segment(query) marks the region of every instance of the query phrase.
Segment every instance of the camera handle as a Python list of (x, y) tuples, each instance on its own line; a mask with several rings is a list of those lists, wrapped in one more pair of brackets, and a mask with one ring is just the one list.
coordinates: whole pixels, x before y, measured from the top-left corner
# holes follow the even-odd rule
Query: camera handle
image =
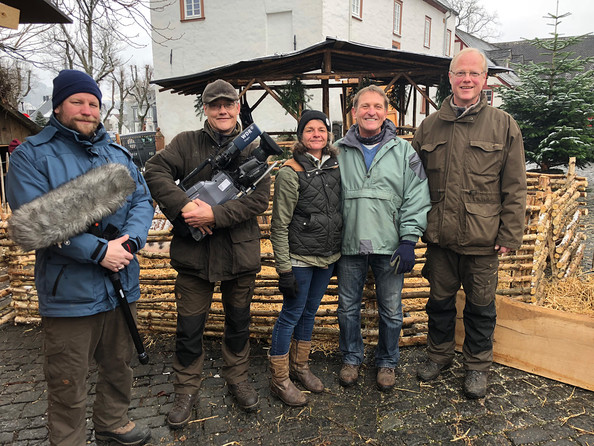
[[(114, 272), (106, 269), (108, 272), (108, 276), (113, 285), (129, 331), (138, 354), (139, 362), (144, 365), (148, 364), (149, 360), (148, 354), (146, 352), (135, 321), (132, 315), (131, 310), (123, 289), (119, 272)], [(98, 233), (98, 224), (96, 223), (89, 228), (89, 232), (96, 236), (105, 238), (107, 240), (113, 240), (119, 236), (119, 231), (112, 223), (108, 224), (103, 234)]]
[(148, 364), (149, 360), (148, 354), (146, 352), (135, 321), (133, 317), (121, 283), (121, 280), (119, 272), (114, 272), (110, 271), (108, 275), (113, 285), (118, 297), (122, 311), (134, 344), (138, 354), (138, 359), (140, 363), (144, 365)]

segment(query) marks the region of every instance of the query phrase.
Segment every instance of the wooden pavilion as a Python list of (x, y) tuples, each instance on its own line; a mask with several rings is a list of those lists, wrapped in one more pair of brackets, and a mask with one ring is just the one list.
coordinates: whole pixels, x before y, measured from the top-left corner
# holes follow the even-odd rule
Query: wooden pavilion
[[(417, 95), (411, 93), (414, 89), (420, 94), (425, 102), (436, 110), (437, 106), (427, 93), (427, 87), (438, 86), (447, 74), (451, 58), (435, 56), (383, 48), (330, 38), (299, 51), (238, 62), (189, 75), (152, 81), (164, 91), (185, 95), (197, 95), (202, 93), (207, 84), (219, 78), (227, 81), (240, 90), (240, 98), (248, 91), (263, 90), (262, 96), (251, 106), (251, 110), (255, 109), (268, 94), (277, 101), (286, 109), (275, 89), (279, 82), (287, 82), (296, 78), (303, 81), (307, 89), (322, 89), (322, 110), (329, 115), (330, 101), (330, 89), (342, 88), (341, 103), (343, 123), (347, 122), (348, 111), (345, 99), (349, 88), (356, 87), (365, 79), (373, 80), (385, 86), (386, 91), (395, 86), (402, 85), (408, 88), (408, 95), (405, 88), (398, 89), (401, 95), (399, 103), (406, 105), (398, 111), (398, 126), (407, 127), (404, 121), (412, 98), (412, 128), (416, 128), (417, 104)], [(508, 70), (502, 67), (489, 67), (489, 75)], [(299, 119), (293, 111), (287, 110), (295, 119)], [(430, 107), (426, 107), (428, 115)]]

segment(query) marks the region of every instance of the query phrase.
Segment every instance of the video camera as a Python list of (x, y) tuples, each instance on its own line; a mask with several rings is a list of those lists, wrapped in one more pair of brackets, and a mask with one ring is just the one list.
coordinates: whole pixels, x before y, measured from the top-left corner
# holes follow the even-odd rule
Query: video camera
[[(259, 181), (273, 169), (278, 161), (268, 167), (267, 158), (272, 155), (279, 155), (283, 151), (267, 133), (261, 131), (255, 124), (251, 124), (232, 141), (228, 145), (225, 150), (213, 158), (209, 158), (204, 161), (180, 182), (179, 186), (191, 200), (198, 198), (212, 206), (217, 205), (253, 192)], [(253, 141), (260, 136), (260, 144), (245, 161), (233, 170), (226, 170), (230, 163)], [(212, 179), (208, 181), (200, 181), (191, 184), (192, 179), (208, 165), (212, 166), (213, 173)], [(202, 240), (205, 235), (199, 229), (188, 226), (193, 238), (197, 241)]]

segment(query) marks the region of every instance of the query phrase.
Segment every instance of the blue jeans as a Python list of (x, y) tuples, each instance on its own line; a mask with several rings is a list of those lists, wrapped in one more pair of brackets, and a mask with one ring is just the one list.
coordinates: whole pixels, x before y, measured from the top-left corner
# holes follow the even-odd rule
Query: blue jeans
[(339, 344), (344, 364), (360, 365), (364, 358), (364, 346), (361, 331), (361, 306), (363, 289), (370, 265), (375, 279), (375, 285), (379, 316), (379, 336), (375, 356), (376, 367), (395, 367), (399, 360), (399, 338), (403, 322), (401, 295), (404, 274), (394, 275), (394, 268), (390, 266), (390, 255), (354, 255), (342, 256), (338, 264), (338, 285), (339, 293), (338, 318), (340, 331)]
[(293, 267), (293, 272), (297, 282), (298, 292), (295, 299), (284, 299), (281, 311), (273, 329), (270, 356), (285, 355), (289, 351), (292, 335), (295, 340), (304, 341), (310, 341), (314, 325), (315, 316), (328, 285), (335, 265), (331, 263), (328, 268), (310, 267)]

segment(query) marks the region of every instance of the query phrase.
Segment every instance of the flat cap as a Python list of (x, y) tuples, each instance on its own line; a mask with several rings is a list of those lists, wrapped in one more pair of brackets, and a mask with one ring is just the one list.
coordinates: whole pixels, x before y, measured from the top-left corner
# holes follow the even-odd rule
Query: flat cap
[(238, 94), (235, 88), (229, 83), (221, 79), (218, 79), (213, 82), (207, 85), (203, 92), (202, 97), (202, 101), (204, 104), (208, 104), (218, 99), (223, 98), (235, 101), (239, 100)]

